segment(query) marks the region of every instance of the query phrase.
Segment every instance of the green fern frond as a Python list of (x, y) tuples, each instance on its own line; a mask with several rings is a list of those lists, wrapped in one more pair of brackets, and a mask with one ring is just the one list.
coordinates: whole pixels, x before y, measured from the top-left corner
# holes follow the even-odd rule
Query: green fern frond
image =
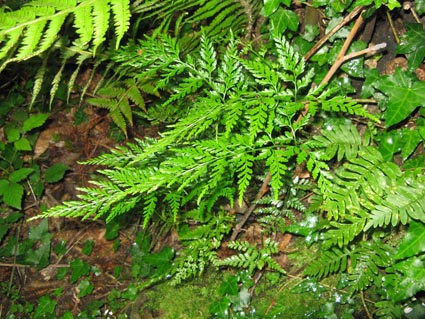
[(92, 13), (92, 7), (88, 5), (79, 6), (75, 8), (74, 13), (74, 27), (79, 37), (76, 41), (76, 45), (83, 47), (87, 45), (92, 39), (94, 30), (93, 24)]
[(253, 168), (254, 156), (253, 156), (249, 154), (241, 154), (241, 156), (237, 158), (237, 163), (238, 167), (237, 169), (238, 177), (239, 199), (239, 203), (242, 203), (243, 199), (243, 197), (250, 183), (253, 173)]
[(87, 102), (98, 107), (105, 108), (110, 112), (110, 115), (116, 125), (126, 134), (127, 128), (127, 122), (131, 127), (133, 124), (133, 113), (131, 105), (134, 103), (137, 107), (146, 111), (144, 100), (141, 91), (143, 84), (139, 83), (132, 79), (123, 82), (125, 87), (119, 87), (113, 84), (105, 86), (96, 92), (97, 97), (87, 99)]
[[(74, 13), (74, 26), (79, 36), (78, 43), (82, 46), (93, 40), (93, 49), (95, 53), (97, 48), (104, 40), (106, 32), (109, 27), (109, 12), (111, 8), (109, 3), (101, 0), (88, 0), (80, 1), (77, 5), (76, 1), (46, 1), (32, 1), (16, 11), (10, 12), (0, 12), (0, 20), (5, 20), (8, 22), (2, 27), (0, 27), (0, 37), (3, 48), (0, 54), (0, 58), (4, 58), (14, 48), (18, 46), (17, 54), (3, 61), (4, 64), (0, 70), (3, 70), (6, 65), (11, 62), (25, 60), (33, 56), (38, 55), (49, 49), (60, 35), (60, 31), (68, 16)], [(130, 17), (130, 13), (128, 9), (129, 5), (129, 1), (123, 0), (119, 1), (115, 0), (112, 3), (112, 10), (114, 14), (115, 26), (116, 33), (120, 39), (129, 26), (128, 22)], [(19, 38), (17, 30), (19, 30)]]
[(210, 78), (217, 67), (217, 58), (215, 50), (211, 41), (205, 34), (202, 34), (201, 38), (200, 55), (199, 67), (205, 72), (205, 77)]
[(131, 15), (130, 10), (130, 5), (129, 1), (125, 0), (110, 0), (111, 3), (111, 7), (113, 14), (115, 29), (115, 33), (117, 38), (116, 43), (116, 49), (118, 49), (121, 40), (129, 28), (130, 24), (130, 19)]
[(44, 82), (45, 74), (47, 70), (47, 68), (48, 56), (44, 57), (43, 61), (37, 72), (35, 76), (34, 84), (32, 94), (30, 105), (30, 109), (33, 106), (40, 92), (41, 92), (42, 86)]
[(283, 177), (286, 172), (287, 168), (286, 164), (288, 159), (284, 151), (279, 149), (275, 149), (277, 150), (272, 150), (266, 162), (270, 170), (271, 178), (272, 176), (271, 184), (273, 192), (275, 195), (275, 200), (279, 199), (278, 198), (279, 191), (283, 185)]
[(228, 247), (243, 252), (239, 254), (231, 256), (223, 260), (216, 260), (215, 263), (216, 266), (229, 266), (243, 268), (247, 268), (249, 273), (251, 274), (257, 269), (261, 270), (266, 267), (276, 271), (284, 274), (285, 272), (277, 262), (273, 259), (272, 255), (278, 253), (278, 243), (273, 241), (269, 237), (264, 243), (264, 247), (259, 249), (256, 247), (245, 241), (234, 241), (228, 243)]
[(154, 214), (156, 209), (158, 205), (158, 197), (153, 193), (149, 193), (144, 197), (144, 201), (143, 214), (144, 218), (143, 227), (146, 228), (148, 223), (151, 219)]
[(351, 253), (351, 268), (347, 276), (350, 283), (350, 288), (351, 292), (363, 290), (370, 286), (373, 282), (377, 282), (379, 286), (382, 279), (379, 269), (383, 269), (390, 266), (393, 262), (394, 249), (387, 245), (374, 241), (369, 241), (367, 242), (361, 242)]
[(317, 146), (324, 148), (324, 160), (329, 160), (333, 158), (337, 155), (337, 160), (340, 161), (344, 158), (351, 159), (356, 157), (360, 148), (363, 144), (362, 140), (355, 126), (350, 122), (346, 123), (340, 123), (328, 124), (322, 132), (322, 136), (318, 135), (313, 137), (314, 140), (319, 143)]
[(367, 214), (364, 212), (359, 213), (360, 217), (358, 216), (353, 217), (351, 216), (346, 216), (346, 220), (344, 223), (334, 222), (330, 222), (331, 228), (323, 234), (324, 247), (330, 247), (336, 245), (341, 248), (346, 246), (356, 238), (360, 234), (363, 232), (367, 219)]
[[(106, 37), (105, 37), (109, 24), (110, 12), (109, 1), (105, 4), (105, 0), (93, 0), (92, 12), (93, 18), (93, 27), (94, 31), (93, 46), (93, 54), (95, 54), (97, 49), (101, 43), (105, 41)], [(122, 30), (116, 30), (119, 35)], [(117, 26), (120, 27), (120, 25)]]
[(329, 112), (342, 112), (367, 118), (375, 122), (379, 121), (378, 117), (370, 113), (362, 106), (352, 99), (348, 97), (340, 96), (342, 95), (338, 95), (328, 99), (324, 99), (318, 98), (318, 102), (322, 109)]
[(118, 146), (107, 153), (105, 153), (95, 158), (85, 161), (84, 164), (93, 165), (101, 165), (109, 167), (123, 167), (127, 165), (133, 159), (138, 156), (138, 154), (142, 153), (145, 148), (157, 142), (156, 139), (146, 137), (144, 140), (136, 139), (131, 143), (127, 143), (126, 146)]
[[(0, 26), (0, 73), (11, 63), (24, 61), (36, 56), (45, 55), (45, 60), (53, 50), (61, 50), (62, 62), (52, 81), (52, 86), (50, 92), (50, 104), (51, 106), (63, 75), (63, 71), (69, 58), (77, 56), (78, 66), (92, 54), (85, 51), (90, 42), (92, 42), (93, 55), (105, 39), (105, 34), (110, 25), (109, 12), (112, 7), (117, 38), (116, 45), (118, 46), (123, 35), (129, 28), (130, 13), (128, 0), (113, 0), (111, 4), (107, 1), (97, 0), (84, 0), (76, 2), (75, 0), (35, 0), (29, 2), (15, 11), (8, 12), (0, 10), (0, 21), (7, 21)], [(77, 37), (73, 42), (73, 46), (69, 47), (68, 39), (62, 36), (61, 31), (73, 16), (73, 25)], [(38, 72), (35, 86), (33, 92), (32, 105), (40, 92), (40, 85), (46, 79), (39, 77), (42, 73)], [(77, 67), (68, 84), (68, 98), (71, 92), (80, 67)], [(120, 114), (115, 114), (115, 120), (120, 121)], [(84, 57), (78, 60), (79, 55)]]
[(384, 227), (388, 225), (396, 226), (400, 223), (404, 225), (411, 219), (417, 220), (425, 223), (425, 180), (422, 175), (414, 176), (407, 174), (396, 181), (396, 185), (388, 189), (381, 201), (378, 202), (373, 208), (366, 224), (365, 231), (373, 227)]
[(202, 274), (208, 264), (216, 264), (217, 254), (216, 250), (219, 248), (224, 237), (230, 230), (234, 218), (225, 212), (219, 212), (212, 218), (210, 217), (199, 226), (192, 229), (187, 228), (187, 229), (181, 231), (180, 238), (182, 240), (184, 247), (179, 256), (175, 261), (175, 272), (172, 280), (172, 284), (179, 284), (184, 280), (194, 276)]
[(326, 276), (332, 273), (342, 272), (346, 270), (347, 268), (350, 252), (347, 248), (341, 250), (335, 247), (324, 251), (319, 257), (319, 258), (308, 265), (304, 272), (305, 275), (315, 276), (321, 278)]
[(347, 213), (351, 215), (358, 213), (362, 209), (370, 209), (380, 202), (382, 196), (389, 188), (393, 186), (394, 181), (393, 177), (400, 174), (395, 172), (394, 164), (383, 161), (382, 155), (375, 148), (369, 147), (362, 147), (359, 152), (359, 157), (352, 159), (341, 168), (337, 170), (335, 175), (329, 177), (328, 183), (324, 183), (320, 186), (323, 190), (324, 202), (324, 210), (328, 212), (328, 219), (335, 219), (344, 218)]

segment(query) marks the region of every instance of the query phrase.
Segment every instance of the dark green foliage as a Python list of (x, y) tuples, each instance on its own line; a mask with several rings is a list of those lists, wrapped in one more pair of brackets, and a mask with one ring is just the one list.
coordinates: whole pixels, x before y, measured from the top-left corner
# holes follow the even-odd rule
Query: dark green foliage
[[(157, 223), (178, 233), (181, 248), (176, 254), (168, 247), (154, 254), (140, 242), (133, 249), (133, 277), (149, 279), (139, 284), (139, 289), (172, 275), (174, 284), (203, 273), (208, 266), (245, 268), (249, 277), (270, 270), (279, 277), (285, 273), (273, 257), (278, 251), (275, 233), (289, 232), (305, 237), (311, 252), (318, 252), (313, 261), (308, 263), (303, 275), (310, 277), (300, 289), (307, 290), (310, 283), (322, 288), (317, 281), (334, 275), (345, 290), (346, 299), (370, 293), (379, 300), (374, 315), (385, 318), (401, 316), (403, 304), (424, 291), (424, 257), (425, 189), (423, 143), (425, 137), (423, 85), (411, 71), (423, 61), (423, 45), (411, 38), (424, 36), (417, 26), (410, 26), (398, 51), (412, 60), (407, 71), (398, 70), (392, 75), (380, 76), (377, 70), (365, 70), (361, 58), (341, 67), (348, 73), (348, 83), (342, 77), (333, 79), (328, 85), (316, 86), (324, 76), (320, 70), (330, 65), (343, 41), (330, 39), (333, 49), (306, 62), (300, 51), (310, 46), (296, 34), (298, 18), (289, 8), (291, 1), (265, 1), (266, 9), (261, 12), (262, 1), (166, 1), (153, 0), (132, 2), (131, 11), (142, 15), (135, 18), (133, 34), (149, 20), (156, 28), (141, 39), (130, 40), (127, 45), (113, 53), (109, 50), (96, 62), (95, 68), (108, 61), (104, 79), (87, 102), (108, 109), (117, 126), (123, 131), (133, 123), (133, 105), (142, 110), (139, 115), (149, 120), (171, 123), (156, 139), (136, 140), (85, 163), (104, 166), (97, 172), (102, 176), (92, 181), (93, 187), (80, 188), (79, 199), (52, 208), (39, 217), (58, 217), (105, 218), (108, 223), (125, 214), (141, 214), (145, 228)], [(82, 64), (95, 52), (99, 53), (108, 27), (105, 23), (109, 8), (113, 13), (116, 46), (125, 32), (128, 13), (125, 1), (112, 1), (103, 9), (96, 0), (91, 11), (83, 12), (84, 2), (71, 3), (66, 7), (75, 14), (76, 42), (91, 43), (92, 52), (80, 52), (77, 68), (71, 76), (73, 83)], [(250, 301), (249, 287), (234, 277), (223, 282), (222, 299), (210, 313), (224, 318), (244, 316)], [(44, 47), (43, 30), (50, 35), (55, 29), (33, 22), (18, 43), (6, 42), (7, 63), (37, 54), (36, 47)], [(19, 183), (33, 174), (33, 168), (16, 163), (0, 184), (0, 192), (6, 205), (18, 208), (24, 189)], [(383, 5), (391, 9), (400, 5), (398, 1), (355, 1), (314, 1), (313, 6), (322, 7), (324, 15), (333, 19), (357, 5), (369, 6), (369, 15)], [(25, 121), (23, 132), (13, 127), (4, 128), (8, 143), (20, 151), (31, 151), (31, 145), (25, 142), (25, 134), (44, 123), (42, 114)], [(225, 242), (240, 220), (246, 217), (248, 222), (261, 223), (262, 243), (253, 243), (243, 239)], [(382, 109), (373, 115), (348, 94), (356, 92), (349, 82), (351, 76), (364, 77), (362, 97), (374, 99)], [(47, 57), (36, 74), (33, 103), (47, 69)], [(82, 29), (82, 14), (88, 15), (95, 31), (90, 35)], [(33, 265), (46, 264), (46, 248), (34, 255)], [(52, 93), (57, 90), (65, 65), (64, 61), (53, 80)], [(87, 275), (87, 265), (76, 262), (73, 273)], [(220, 259), (223, 247), (237, 250), (237, 255)], [(318, 316), (336, 315), (333, 301)], [(5, 189), (14, 184), (19, 199), (7, 197)], [(260, 12), (268, 19), (268, 26), (256, 25)], [(352, 44), (352, 50), (365, 48), (365, 42)], [(81, 282), (83, 292), (91, 291), (88, 282)], [(146, 94), (155, 99), (145, 107)], [(255, 28), (260, 39), (250, 39)], [(346, 311), (343, 318), (353, 318), (352, 312)], [(56, 6), (52, 9), (60, 16), (62, 10)], [(31, 45), (28, 36), (37, 35)], [(8, 145), (1, 145), (6, 156)], [(74, 57), (70, 52), (63, 61)], [(376, 125), (382, 118), (386, 123)]]

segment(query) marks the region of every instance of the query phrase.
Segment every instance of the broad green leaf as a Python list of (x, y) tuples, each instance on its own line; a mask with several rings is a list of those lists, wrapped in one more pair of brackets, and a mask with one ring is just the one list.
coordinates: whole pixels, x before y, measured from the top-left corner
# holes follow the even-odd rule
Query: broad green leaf
[(387, 270), (395, 273), (384, 277), (385, 281), (389, 281), (383, 285), (391, 285), (387, 291), (393, 301), (401, 301), (414, 296), (417, 292), (425, 290), (425, 263), (421, 258), (415, 257), (411, 257), (392, 266)]
[(24, 188), (20, 184), (11, 182), (13, 183), (9, 183), (7, 191), (4, 192), (3, 196), (3, 200), (5, 204), (12, 207), (17, 209), (21, 209), (22, 197), (23, 199), (24, 192)]
[(400, 130), (392, 130), (394, 131), (385, 132), (380, 138), (379, 149), (382, 154), (383, 158), (387, 161), (393, 160), (392, 159), (394, 154), (401, 151), (403, 143), (403, 136)]
[(395, 256), (396, 259), (402, 259), (413, 256), (421, 254), (425, 251), (425, 226), (422, 222), (410, 221), (409, 229), (401, 243)]
[(95, 242), (92, 240), (87, 240), (84, 244), (84, 245), (82, 249), (83, 254), (87, 255), (88, 257), (91, 254), (95, 245)]
[(94, 286), (89, 280), (83, 280), (79, 283), (78, 288), (79, 291), (78, 296), (80, 298), (85, 297), (93, 292)]
[(264, 0), (264, 14), (267, 18), (268, 17), (272, 14), (279, 8), (281, 1), (282, 0)]
[(375, 87), (383, 93), (388, 96), (388, 100), (385, 104), (386, 109), (384, 112), (384, 117), (386, 121), (385, 125), (388, 127), (395, 125), (408, 118), (417, 107), (421, 106), (425, 106), (425, 82), (419, 81), (414, 77), (409, 75), (405, 72), (398, 68), (393, 75), (388, 76), (382, 79), (375, 84)]
[(32, 149), (31, 145), (27, 138), (25, 138), (23, 137), (14, 143), (16, 150), (21, 151), (31, 151)]
[(11, 213), (7, 216), (5, 220), (6, 222), (11, 224), (16, 222), (25, 215), (23, 213), (13, 212)]
[(407, 32), (402, 36), (401, 43), (396, 50), (397, 53), (406, 54), (408, 58), (409, 69), (413, 71), (423, 62), (425, 55), (425, 31), (422, 24), (406, 24)]
[(35, 170), (31, 168), (22, 168), (13, 172), (9, 175), (9, 180), (12, 182), (19, 182), (23, 180)]
[(376, 9), (377, 8), (378, 8), (382, 6), (382, 5), (386, 5), (390, 10), (393, 10), (395, 8), (400, 7), (400, 5), (399, 1), (395, 0), (357, 0), (355, 4), (355, 6), (368, 6), (372, 4), (374, 4)]
[(299, 19), (295, 12), (289, 10), (281, 9), (283, 8), (278, 8), (270, 17), (271, 22), (273, 30), (278, 34), (281, 34), (288, 29), (292, 31), (297, 31), (299, 23)]
[(22, 213), (15, 212), (11, 212), (6, 218), (0, 218), (0, 243), (5, 235), (6, 235), (11, 225), (19, 220), (23, 215)]
[(48, 183), (54, 183), (59, 181), (63, 178), (66, 171), (70, 169), (70, 167), (69, 166), (62, 163), (57, 163), (48, 168), (45, 172), (45, 181)]
[(222, 281), (220, 288), (220, 292), (222, 295), (226, 295), (226, 294), (234, 296), (235, 295), (237, 295), (239, 290), (237, 277), (235, 276), (229, 276), (228, 278)]
[(42, 126), (48, 118), (50, 116), (47, 114), (34, 114), (36, 115), (32, 115), (24, 122), (23, 127), (24, 132), (28, 132), (35, 128)]
[(74, 283), (79, 279), (84, 276), (88, 275), (90, 271), (90, 265), (82, 261), (81, 259), (77, 258), (70, 263), (70, 266), (72, 270), (71, 281), (71, 283)]
[(9, 183), (9, 181), (5, 179), (0, 179), (0, 195), (1, 195), (5, 194), (8, 189)]
[(45, 237), (50, 237), (47, 241), (37, 245), (37, 248), (34, 250), (27, 250), (25, 256), (25, 262), (29, 264), (37, 266), (37, 269), (41, 269), (49, 265), (50, 249), (50, 240), (52, 236), (53, 235), (49, 234)]
[[(364, 76), (364, 58), (360, 57), (361, 58), (352, 59), (348, 61), (342, 65), (341, 69), (351, 76), (354, 77), (363, 78)], [(349, 53), (360, 51), (366, 48), (367, 46), (366, 42), (360, 41), (354, 41), (350, 47)]]
[(14, 128), (6, 127), (5, 131), (6, 135), (7, 141), (11, 143), (14, 142), (18, 141), (20, 137), (20, 131), (18, 129)]
[(47, 219), (43, 219), (39, 224), (34, 226), (30, 226), (29, 235), (28, 234), (29, 239), (34, 240), (42, 240), (48, 232), (48, 223)]
[(54, 315), (54, 313), (57, 303), (55, 300), (49, 299), (51, 298), (47, 296), (43, 296), (38, 300), (38, 304), (35, 310), (32, 318), (38, 319), (39, 318), (51, 318), (53, 317), (48, 315)]
[(173, 249), (169, 247), (165, 247), (161, 252), (157, 253), (152, 253), (148, 254), (143, 257), (143, 261), (148, 264), (156, 268), (158, 273), (160, 274), (164, 274), (170, 269), (172, 264), (171, 261), (174, 256), (174, 251)]

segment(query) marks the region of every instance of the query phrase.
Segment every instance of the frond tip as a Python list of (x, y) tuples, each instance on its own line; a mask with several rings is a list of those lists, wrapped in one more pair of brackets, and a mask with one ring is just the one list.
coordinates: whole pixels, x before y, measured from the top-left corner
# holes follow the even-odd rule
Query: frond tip
[(73, 25), (78, 37), (73, 43), (82, 49), (92, 41), (93, 53), (106, 40), (105, 36), (110, 24), (110, 14), (112, 10), (116, 40), (116, 47), (118, 47), (121, 40), (129, 28), (130, 12), (130, 0), (82, 0), (77, 3), (75, 0), (62, 1), (58, 0), (35, 0), (26, 4), (16, 11), (0, 11), (0, 21), (5, 21), (0, 26), (0, 60), (1, 64), (0, 73), (9, 63), (22, 61), (41, 54), (46, 51), (51, 49), (61, 36), (60, 31), (67, 19), (72, 14), (74, 18)]

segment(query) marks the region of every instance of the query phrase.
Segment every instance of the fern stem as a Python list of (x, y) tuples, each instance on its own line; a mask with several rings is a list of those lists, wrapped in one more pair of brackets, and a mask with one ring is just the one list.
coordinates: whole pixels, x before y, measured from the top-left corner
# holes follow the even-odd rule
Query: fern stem
[(261, 187), (256, 196), (254, 201), (248, 209), (241, 220), (235, 227), (230, 240), (232, 241), (236, 240), (236, 239), (242, 228), (249, 218), (252, 213), (255, 209), (257, 205), (256, 201), (260, 199), (267, 193), (268, 189), (268, 184), (270, 183), (271, 179), (271, 174), (269, 171), (267, 175), (265, 178)]
[(371, 319), (373, 319), (373, 317), (370, 312), (366, 304), (364, 296), (364, 292), (362, 291), (360, 291), (360, 295), (362, 303), (368, 318)]

